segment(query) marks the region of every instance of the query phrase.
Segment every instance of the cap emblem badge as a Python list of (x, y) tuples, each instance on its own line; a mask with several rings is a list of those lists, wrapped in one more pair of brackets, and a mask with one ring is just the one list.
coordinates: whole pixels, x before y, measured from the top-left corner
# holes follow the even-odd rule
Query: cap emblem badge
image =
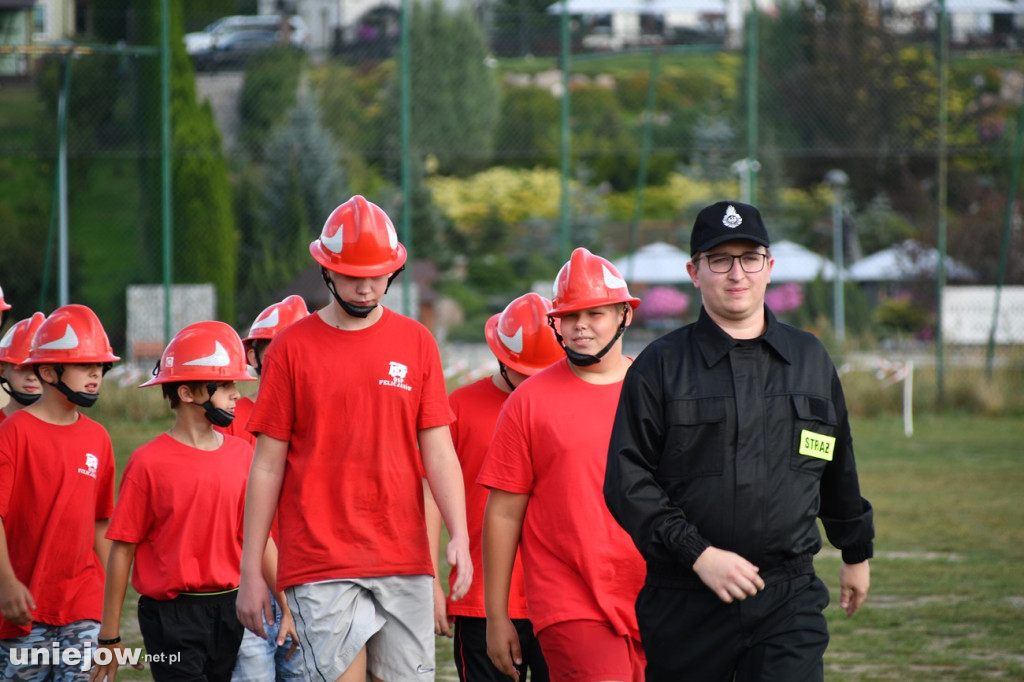
[(733, 206), (729, 205), (723, 218), (722, 223), (726, 228), (734, 229), (740, 226), (743, 221), (741, 217)]

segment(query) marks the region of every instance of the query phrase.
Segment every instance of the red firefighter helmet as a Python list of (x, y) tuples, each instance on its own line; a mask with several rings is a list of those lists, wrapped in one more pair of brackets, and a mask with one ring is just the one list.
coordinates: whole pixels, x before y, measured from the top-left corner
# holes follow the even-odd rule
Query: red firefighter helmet
[(0, 286), (0, 311), (5, 311), (11, 309), (11, 306), (5, 300), (3, 290)]
[(139, 387), (166, 383), (200, 381), (254, 381), (255, 377), (249, 376), (241, 339), (232, 327), (220, 321), (204, 321), (185, 326), (167, 345), (154, 372), (154, 377)]
[(260, 339), (271, 339), (280, 331), (294, 322), (306, 317), (309, 313), (304, 299), (298, 295), (290, 295), (280, 302), (272, 304), (263, 310), (256, 318), (250, 328), (249, 333), (243, 340), (243, 345), (248, 346), (250, 342)]
[(398, 240), (397, 233), (391, 221), (381, 208), (357, 194), (336, 208), (328, 217), (318, 238), (309, 244), (311, 255), (321, 266), (338, 273), (353, 277), (375, 277), (392, 274), (400, 269), (408, 259), (406, 249)]
[(571, 312), (618, 303), (628, 303), (634, 310), (639, 306), (640, 300), (630, 295), (625, 281), (617, 269), (608, 260), (593, 254), (585, 248), (580, 247), (573, 251), (570, 259), (560, 270), (555, 280), (553, 305), (550, 314), (557, 317)]
[(22, 364), (99, 363), (109, 363), (119, 361), (119, 357), (113, 354), (111, 345), (99, 319), (90, 308), (79, 304), (68, 304), (57, 309), (40, 325), (33, 339), (29, 356)]
[(485, 326), (485, 335), (488, 345), (497, 359), (507, 367), (526, 376), (530, 376), (565, 357), (564, 353), (547, 321), (551, 308), (551, 301), (535, 293), (529, 293), (511, 301), (503, 312), (490, 317)]
[(32, 317), (19, 321), (10, 328), (0, 341), (0, 362), (6, 363), (17, 366), (22, 364), (29, 357), (34, 336), (47, 317), (41, 312), (36, 312)]

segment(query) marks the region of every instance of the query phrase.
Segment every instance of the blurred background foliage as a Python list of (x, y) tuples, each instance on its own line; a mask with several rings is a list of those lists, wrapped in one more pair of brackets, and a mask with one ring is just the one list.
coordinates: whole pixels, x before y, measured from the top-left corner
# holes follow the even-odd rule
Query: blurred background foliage
[[(222, 15), (257, 12), (256, 1), (172, 2), (173, 202), (173, 281), (215, 283), (219, 317), (242, 329), (309, 267), (308, 247), (332, 207), (357, 192), (382, 205), (398, 223), (401, 207), (397, 35), (381, 47), (310, 54), (282, 47), (256, 56), (235, 73), (196, 73), (184, 50), (182, 35)], [(433, 290), (457, 303), (462, 315), (446, 330), (453, 339), (482, 339), (482, 321), (529, 288), (545, 293), (563, 258), (559, 243), (561, 73), (558, 67), (557, 18), (543, 1), (497, 2), (485, 16), (466, 8), (450, 9), (437, 0), (410, 5), (412, 254), (434, 266)], [(789, 239), (830, 257), (832, 192), (822, 178), (834, 167), (850, 175), (843, 223), (856, 247), (849, 260), (907, 239), (935, 244), (938, 68), (934, 32), (892, 32), (861, 1), (833, 0), (818, 5), (780, 4), (776, 12), (759, 16), (758, 97), (758, 202), (775, 240)], [(146, 56), (94, 53), (71, 59), (39, 58), (29, 82), (0, 90), (0, 221), (3, 225), (0, 279), (17, 319), (55, 306), (52, 246), (58, 98), (69, 62), (73, 69), (68, 102), (69, 200), (72, 223), (71, 273), (73, 297), (98, 311), (117, 345), (124, 343), (124, 289), (129, 284), (161, 281), (158, 60)], [(719, 43), (697, 50), (594, 52), (583, 47), (589, 24), (577, 16), (572, 23), (570, 242), (613, 258), (658, 239), (686, 248), (695, 210), (715, 200), (741, 196), (734, 161), (745, 157), (747, 73), (744, 50)], [(1019, 50), (954, 51), (948, 93), (949, 253), (979, 272), (979, 283), (994, 284), (1023, 77)], [(925, 331), (934, 320), (934, 297), (927, 281), (905, 288), (908, 298), (878, 299), (849, 282), (845, 294), (848, 328), (865, 343)], [(90, 43), (156, 45), (156, 4), (139, 0), (96, 0)], [(784, 314), (795, 323), (827, 333), (832, 303), (830, 282), (801, 284), (800, 305)], [(228, 129), (212, 102), (210, 85), (232, 76), (239, 82)], [(1006, 282), (1024, 284), (1024, 230), (1013, 231)], [(637, 185), (645, 128), (652, 137), (640, 212)], [(646, 108), (654, 58), (658, 65), (653, 111)], [(695, 291), (679, 286), (691, 300), (681, 321), (699, 310)]]

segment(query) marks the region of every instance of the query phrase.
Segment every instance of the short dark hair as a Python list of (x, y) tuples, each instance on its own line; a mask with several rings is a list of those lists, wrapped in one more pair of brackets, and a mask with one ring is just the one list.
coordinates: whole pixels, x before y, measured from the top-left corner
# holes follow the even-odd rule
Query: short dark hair
[(181, 381), (161, 384), (162, 393), (164, 398), (168, 400), (169, 404), (172, 409), (176, 408), (181, 404), (181, 400), (178, 394), (178, 388), (183, 385), (188, 386), (193, 393), (197, 392), (209, 382), (205, 381)]

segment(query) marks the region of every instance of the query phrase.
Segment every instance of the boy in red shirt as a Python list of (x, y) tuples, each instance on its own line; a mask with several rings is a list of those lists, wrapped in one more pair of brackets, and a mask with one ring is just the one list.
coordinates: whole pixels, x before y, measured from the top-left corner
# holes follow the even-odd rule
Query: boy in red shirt
[(625, 281), (610, 262), (578, 247), (557, 275), (551, 317), (559, 319), (558, 337), (568, 358), (531, 377), (506, 400), (477, 481), (490, 489), (484, 518), (483, 543), (488, 655), (503, 673), (519, 678), (515, 665), (523, 660), (518, 637), (508, 611), (510, 583), (517, 549), (521, 548), (529, 614), (554, 680), (639, 682), (644, 679), (644, 659), (633, 605), (644, 579), (644, 563), (631, 541), (607, 511), (602, 493), (608, 443), (621, 385), (631, 360), (623, 355), (621, 337), (640, 301), (629, 294)]
[(424, 326), (379, 305), (391, 281), (405, 265), (406, 252), (385, 212), (359, 195), (334, 209), (310, 249), (333, 299), (328, 305), (278, 333), (264, 356), (260, 393), (274, 400), (258, 399), (247, 428), (259, 434), (247, 494), (239, 616), (245, 626), (261, 635), (271, 607), (260, 566), (261, 554), (276, 510), (280, 534), (277, 588), (284, 589), (301, 639), (306, 672), (317, 679), (366, 681), (367, 674), (393, 682), (429, 679), (434, 667), (432, 566), (425, 523), (422, 478), (424, 472), (452, 537), (447, 549), (448, 560), (462, 569), (452, 598), (461, 598), (472, 579), (461, 472), (448, 429), (451, 418), (437, 344)]
[[(525, 379), (565, 357), (554, 332), (547, 322), (552, 302), (536, 293), (529, 293), (514, 300), (499, 314), (492, 316), (485, 325), (485, 338), (499, 365), (498, 372), (453, 391), (448, 398), (457, 420), (450, 427), (466, 485), (467, 514), (474, 571), (477, 578), (463, 600), (446, 602), (440, 581), (435, 579), (435, 601), (441, 609), (435, 629), (439, 633), (454, 636), (454, 660), (461, 680), (503, 682), (508, 678), (488, 659), (486, 641), (486, 614), (484, 600), (481, 535), (488, 490), (475, 482), (492, 437), (499, 413), (507, 398)], [(523, 662), (516, 667), (522, 680), (529, 672), (532, 682), (546, 682), (548, 671), (528, 615), (521, 567), (517, 553), (511, 580), (508, 611), (518, 635)], [(428, 505), (428, 525), (433, 539), (440, 536), (440, 518)], [(450, 585), (457, 583), (458, 569), (454, 567), (449, 576)]]
[[(115, 463), (108, 431), (78, 410), (96, 403), (104, 373), (116, 360), (101, 323), (89, 308), (74, 303), (57, 309), (39, 326), (24, 364), (31, 366), (43, 385), (42, 398), (9, 416), (0, 427), (0, 639), (0, 677), (35, 680), (58, 674), (61, 680), (83, 680), (82, 662), (95, 641), (102, 609), (102, 589), (109, 542), (103, 539), (114, 504)], [(32, 665), (13, 665), (12, 649), (60, 650), (60, 660)]]
[[(245, 631), (232, 677), (232, 682), (280, 682), (291, 679), (305, 679), (301, 656), (296, 650), (298, 643), (293, 639), (289, 645), (286, 639), (286, 633), (294, 631), (293, 619), (285, 599), (278, 595), (272, 595), (273, 620), (265, 624), (266, 638), (262, 638), (250, 630)], [(292, 295), (265, 308), (252, 323), (248, 336), (242, 340), (246, 355), (246, 362), (259, 376), (262, 372), (263, 357), (274, 336), (284, 328), (309, 314), (304, 300), (299, 295)], [(235, 407), (235, 416), (230, 426), (218, 430), (245, 439), (255, 448), (256, 437), (245, 428), (258, 396), (258, 390), (240, 398)], [(264, 559), (264, 574), (276, 577), (278, 531), (275, 523), (272, 527), (271, 536)], [(275, 583), (277, 578), (268, 578), (268, 582)]]
[(0, 340), (0, 387), (12, 398), (0, 412), (0, 424), (13, 413), (37, 401), (42, 395), (42, 386), (32, 367), (24, 364), (31, 352), (31, 344), (36, 332), (46, 318), (42, 313), (38, 312), (31, 317), (14, 324)]
[[(262, 374), (263, 358), (267, 348), (276, 334), (287, 326), (309, 314), (305, 301), (299, 295), (290, 295), (283, 300), (267, 307), (256, 317), (250, 328), (249, 334), (242, 339), (248, 366), (252, 367), (258, 377)], [(247, 440), (255, 448), (257, 438), (246, 427), (258, 394), (258, 390), (249, 395), (240, 397), (236, 404), (234, 413), (235, 417), (228, 427), (214, 427), (225, 433)]]
[[(223, 322), (207, 321), (186, 326), (169, 342), (151, 379), (141, 386), (160, 385), (176, 416), (172, 428), (133, 452), (123, 474), (117, 503), (107, 536), (112, 541), (103, 600), (103, 617), (98, 641), (102, 648), (120, 647), (120, 619), (130, 571), (133, 588), (140, 594), (137, 616), (155, 681), (189, 679), (230, 680), (243, 630), (235, 615), (235, 598), (238, 584), (244, 495), (252, 448), (243, 440), (216, 432), (212, 426), (230, 424), (238, 392), (234, 382), (254, 380), (246, 371), (242, 344), (236, 332)], [(117, 655), (104, 660), (99, 649), (91, 680), (115, 679)]]

